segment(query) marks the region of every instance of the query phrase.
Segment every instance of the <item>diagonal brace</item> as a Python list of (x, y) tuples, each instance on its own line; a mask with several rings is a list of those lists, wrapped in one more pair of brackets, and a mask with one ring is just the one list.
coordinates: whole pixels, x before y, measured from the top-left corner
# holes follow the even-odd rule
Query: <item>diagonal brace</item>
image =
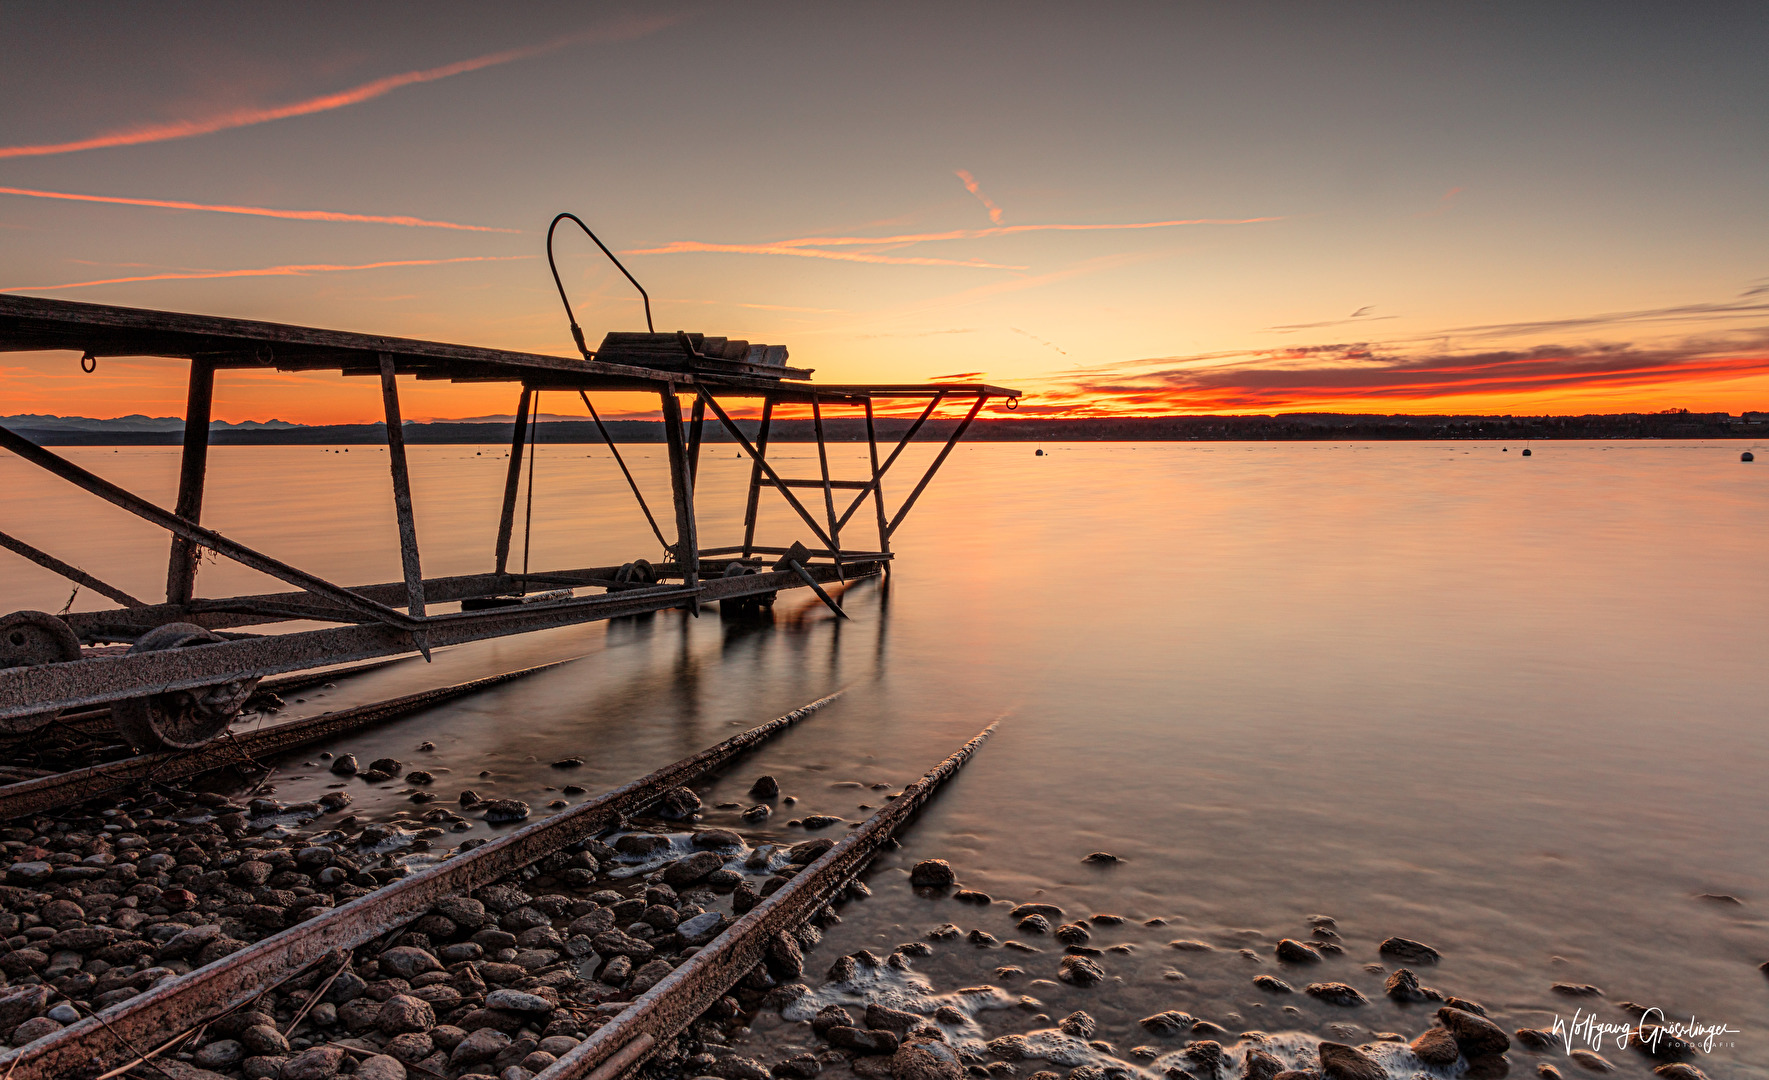
[(722, 425), (742, 447), (752, 460), (762, 471), (823, 544), (831, 551), (837, 550), (837, 546), (823, 528), (784, 483), (772, 467), (757, 452), (755, 448), (712, 396), (703, 384), (696, 383), (694, 388), (704, 399)]

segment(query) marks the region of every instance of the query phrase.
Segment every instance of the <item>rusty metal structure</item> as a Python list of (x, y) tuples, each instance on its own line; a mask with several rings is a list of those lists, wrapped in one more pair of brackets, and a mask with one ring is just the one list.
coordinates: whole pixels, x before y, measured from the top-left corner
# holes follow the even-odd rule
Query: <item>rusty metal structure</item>
[[(592, 351), (571, 318), (581, 357), (561, 357), (263, 322), (0, 294), (0, 352), (67, 350), (89, 367), (103, 357), (163, 357), (188, 361), (190, 377), (176, 506), (165, 509), (0, 426), (0, 446), (73, 486), (166, 530), (171, 537), (164, 602), (145, 602), (3, 531), (0, 546), (116, 601), (115, 609), (61, 615), (19, 611), (0, 620), (0, 731), (30, 731), (67, 710), (109, 703), (118, 730), (141, 749), (198, 747), (224, 732), (261, 677), (489, 638), (679, 607), (767, 605), (780, 589), (808, 587), (845, 618), (824, 585), (885, 572), (892, 558), (891, 539), (958, 441), (991, 398), (1013, 407), (1019, 391), (978, 383), (813, 385), (810, 371), (787, 366), (787, 349), (690, 333), (611, 333)], [(400, 582), (346, 586), (330, 581), (201, 525), (215, 374), (238, 369), (335, 372), (379, 380), (403, 574)], [(504, 382), (519, 388), (491, 570), (466, 576), (425, 577), (414, 519), (397, 380), (402, 375), (461, 383)], [(640, 557), (619, 565), (512, 570), (511, 547), (537, 395), (547, 390), (577, 394), (602, 431), (667, 557), (657, 566)], [(655, 394), (667, 442), (675, 541), (667, 540), (589, 399), (598, 390)], [(719, 425), (750, 460), (750, 477), (741, 541), (702, 547), (695, 507), (695, 475), (708, 419)], [(767, 457), (775, 410), (782, 405), (810, 406), (821, 475), (783, 478)], [(915, 435), (948, 402), (966, 406), (960, 421), (894, 511), (887, 506), (884, 481)], [(824, 435), (825, 410), (857, 407), (867, 421), (870, 476), (834, 478)], [(291, 591), (215, 598), (197, 595), (198, 566), (204, 553), (232, 560), (291, 585)], [(759, 499), (768, 488), (780, 494), (811, 538), (764, 545), (756, 538)], [(907, 399), (926, 403), (896, 445), (881, 446), (874, 423), (874, 403)], [(760, 403), (760, 423), (753, 441), (726, 410), (734, 399)], [(864, 542), (854, 543), (853, 518), (871, 504)], [(820, 492), (821, 515), (799, 498), (800, 491)], [(323, 625), (265, 633), (258, 629), (291, 622)]]

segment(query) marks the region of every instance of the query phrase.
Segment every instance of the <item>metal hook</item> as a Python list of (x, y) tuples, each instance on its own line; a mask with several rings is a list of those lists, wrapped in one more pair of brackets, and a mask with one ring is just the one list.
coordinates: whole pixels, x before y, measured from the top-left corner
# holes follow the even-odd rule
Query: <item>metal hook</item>
[(1017, 397), (1009, 397), (1004, 400), (1003, 407), (1008, 411), (1017, 411), (1019, 405), (1019, 401)]
[(86, 350), (80, 360), (80, 364), (82, 371), (88, 374), (95, 372), (97, 364), (97, 358), (91, 350)]

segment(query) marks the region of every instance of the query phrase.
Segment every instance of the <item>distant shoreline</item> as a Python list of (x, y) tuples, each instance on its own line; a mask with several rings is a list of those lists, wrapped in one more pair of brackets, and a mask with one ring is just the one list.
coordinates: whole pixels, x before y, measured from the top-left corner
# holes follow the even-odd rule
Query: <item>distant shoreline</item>
[[(1552, 417), (1480, 416), (1377, 416), (1338, 414), (1300, 414), (1273, 416), (1191, 416), (1097, 419), (978, 419), (965, 435), (968, 441), (1042, 443), (1208, 441), (1612, 440), (1617, 439), (1769, 439), (1769, 414), (1676, 413)], [(378, 424), (214, 428), (209, 438), (213, 445), (386, 445), (384, 425)], [(54, 427), (12, 423), (9, 428), (40, 445), (181, 445), (182, 430), (117, 429), (117, 421), (92, 421), (88, 428), (75, 419), (58, 419)], [(405, 440), (413, 444), (498, 444), (510, 441), (510, 423), (433, 422), (404, 424)], [(535, 424), (534, 441), (551, 444), (597, 444), (603, 441), (592, 421), (567, 420)], [(661, 421), (607, 421), (610, 433), (618, 443), (663, 443)], [(775, 421), (771, 442), (814, 442), (810, 420)], [(844, 418), (825, 419), (830, 441), (861, 442), (866, 438), (863, 420)], [(945, 440), (959, 422), (954, 419), (931, 420), (918, 431), (916, 441)], [(911, 426), (908, 419), (882, 418), (877, 421), (879, 439), (894, 442)], [(707, 443), (731, 444), (733, 440), (717, 423), (709, 421), (703, 435)], [(737, 421), (747, 438), (756, 438), (757, 421)]]

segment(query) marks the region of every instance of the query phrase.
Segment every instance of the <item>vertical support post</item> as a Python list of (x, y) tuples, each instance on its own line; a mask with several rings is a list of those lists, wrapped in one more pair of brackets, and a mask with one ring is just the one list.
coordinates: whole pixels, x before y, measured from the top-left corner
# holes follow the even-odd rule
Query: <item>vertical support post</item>
[(513, 531), (514, 516), (520, 484), (523, 453), (526, 439), (528, 419), (532, 398), (532, 390), (525, 385), (521, 392), (514, 422), (506, 481), (496, 542), (495, 573), (505, 574)]
[(704, 428), (705, 410), (704, 400), (696, 395), (691, 407), (691, 414), (688, 433), (689, 478), (691, 488), (695, 487)]
[[(179, 486), (175, 508), (176, 516), (199, 525), (204, 493), (215, 365), (211, 360), (196, 358), (191, 363)], [(171, 542), (167, 583), (167, 603), (175, 605), (188, 605), (194, 594), (194, 587), (200, 556), (200, 548), (189, 540), (175, 536)]]
[(753, 461), (744, 522), (745, 530), (744, 536), (743, 559), (749, 559), (752, 554), (755, 530), (758, 518), (759, 496), (761, 488), (762, 468), (761, 462), (765, 459), (770, 435), (774, 400), (771, 395), (764, 399), (757, 444), (757, 458)]
[[(874, 421), (874, 413), (871, 400), (868, 396), (864, 401), (864, 408), (872, 478), (872, 490), (877, 520), (880, 551), (889, 555), (890, 549), (887, 517), (882, 490), (882, 475), (880, 471), (877, 436)], [(885, 562), (885, 576), (890, 575), (890, 561)]]
[(394, 358), (390, 354), (380, 353), (379, 362), (391, 477), (401, 550), (403, 573), (406, 586), (408, 613), (421, 619), (425, 614), (424, 584), (421, 570), (409, 480), (409, 474), (398, 395)]
[[(695, 522), (691, 468), (683, 435), (682, 415), (674, 384), (670, 383), (661, 392), (662, 413), (668, 448), (670, 470), (677, 525), (676, 561), (688, 588), (697, 588), (699, 581), (699, 558)], [(692, 610), (698, 610), (698, 601), (689, 601)]]
[(834, 507), (824, 428), (817, 393), (811, 393), (815, 437), (817, 445), (826, 506), (826, 512), (831, 540), (832, 557), (838, 573), (838, 578), (845, 580), (842, 570), (843, 563), (841, 550), (839, 526)]

